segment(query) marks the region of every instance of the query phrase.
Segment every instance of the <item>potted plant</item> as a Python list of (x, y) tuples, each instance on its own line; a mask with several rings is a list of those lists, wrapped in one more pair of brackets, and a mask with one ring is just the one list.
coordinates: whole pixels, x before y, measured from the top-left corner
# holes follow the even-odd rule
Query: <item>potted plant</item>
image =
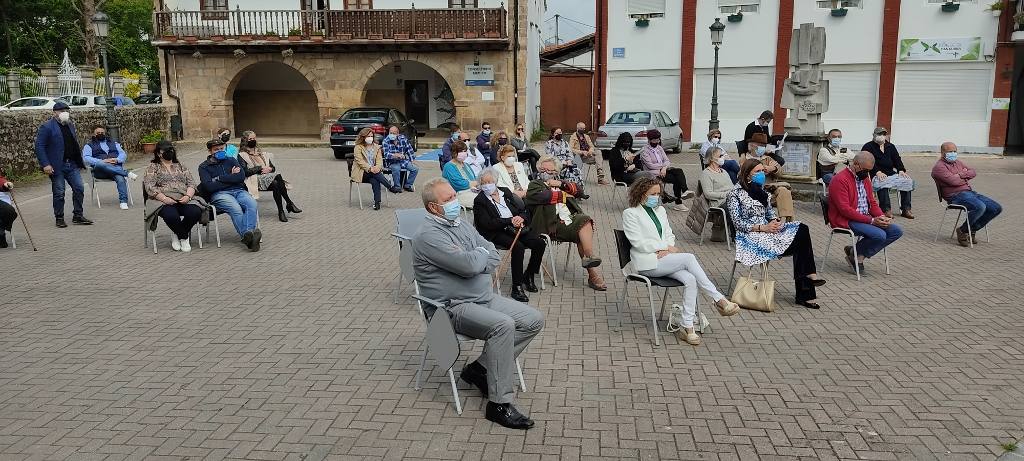
[(321, 30), (313, 30), (310, 36), (313, 42), (323, 42), (324, 40), (324, 32)]
[(426, 33), (418, 33), (414, 34), (414, 39), (419, 40), (426, 40), (430, 38), (430, 35)]
[(840, 4), (840, 0), (832, 0), (832, 7), (830, 13), (831, 17), (844, 17), (848, 14), (848, 9)]
[(159, 130), (155, 130), (142, 136), (140, 143), (145, 154), (151, 155), (155, 152), (157, 143), (165, 138), (163, 131)]
[(244, 42), (248, 42), (253, 40), (253, 35), (249, 34), (243, 34), (239, 35), (239, 40)]
[(302, 39), (302, 32), (299, 28), (294, 28), (289, 30), (288, 35), (288, 41), (298, 41)]
[(441, 32), (441, 39), (455, 39), (457, 35), (453, 32)]
[(488, 31), (484, 33), (484, 37), (487, 38), (500, 38), (500, 32), (496, 31)]
[(409, 33), (394, 33), (394, 39), (397, 40), (407, 40), (411, 37)]
[(194, 42), (198, 41), (198, 37), (195, 35), (194, 35), (188, 34), (190, 35), (186, 35), (183, 37), (184, 41), (189, 42)]
[(468, 39), (473, 39), (478, 38), (479, 34), (477, 32), (473, 31), (468, 31), (463, 33), (463, 38)]
[(1002, 13), (1005, 7), (1005, 5), (1002, 0), (998, 0), (993, 3), (989, 5), (988, 9), (994, 17), (999, 17)]
[(635, 26), (641, 28), (648, 27), (650, 22), (649, 19), (645, 18), (637, 18), (635, 21)]
[(955, 0), (947, 0), (941, 7), (941, 11), (944, 12), (950, 13), (958, 11), (960, 6), (959, 2)]
[(211, 36), (211, 40), (215, 42), (221, 42), (225, 40), (227, 38), (223, 35), (218, 33)]
[(741, 22), (743, 18), (743, 16), (742, 12), (737, 12), (728, 16), (727, 17), (728, 22), (731, 22), (736, 23)]
[(276, 41), (279, 39), (279, 35), (276, 31), (270, 30), (272, 31), (267, 31), (265, 35), (265, 39), (268, 41)]
[(350, 40), (353, 38), (353, 34), (349, 33), (338, 33), (336, 35), (339, 40)]
[(367, 38), (370, 40), (382, 40), (383, 38), (383, 34), (379, 33), (370, 33)]

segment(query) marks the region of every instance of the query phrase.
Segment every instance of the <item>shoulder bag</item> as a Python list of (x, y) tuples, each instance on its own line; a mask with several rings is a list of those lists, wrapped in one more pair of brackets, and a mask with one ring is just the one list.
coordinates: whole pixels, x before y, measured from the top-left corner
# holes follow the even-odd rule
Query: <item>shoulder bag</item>
[(768, 279), (767, 264), (761, 264), (761, 268), (762, 276), (759, 280), (752, 277), (753, 265), (749, 268), (747, 276), (741, 276), (731, 296), (731, 300), (746, 309), (767, 312), (773, 312), (775, 308), (774, 298), (775, 294), (775, 281)]

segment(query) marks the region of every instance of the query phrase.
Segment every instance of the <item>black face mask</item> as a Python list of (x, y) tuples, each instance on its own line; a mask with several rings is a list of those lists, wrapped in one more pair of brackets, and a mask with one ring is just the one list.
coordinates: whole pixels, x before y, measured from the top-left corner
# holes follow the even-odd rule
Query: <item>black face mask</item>
[(160, 153), (160, 156), (163, 160), (168, 161), (172, 161), (175, 157), (175, 151), (171, 150), (167, 150)]
[(230, 133), (223, 133), (225, 134), (221, 134), (220, 138), (223, 142), (227, 142), (230, 138)]
[(247, 141), (246, 146), (249, 148), (255, 148), (257, 145), (257, 140), (253, 139)]
[(562, 134), (556, 134), (554, 137), (555, 140), (561, 141), (562, 139)]
[(96, 134), (98, 135), (94, 135), (94, 139), (101, 142), (106, 140), (107, 138), (106, 134)]
[(856, 173), (857, 178), (862, 181), (866, 179), (870, 176), (870, 170), (861, 170)]
[(509, 141), (505, 138), (501, 138), (498, 140), (498, 144), (504, 146), (502, 145), (506, 145), (508, 142)]
[(649, 142), (650, 146), (655, 147), (657, 147), (661, 143), (660, 139), (658, 140), (650, 140)]

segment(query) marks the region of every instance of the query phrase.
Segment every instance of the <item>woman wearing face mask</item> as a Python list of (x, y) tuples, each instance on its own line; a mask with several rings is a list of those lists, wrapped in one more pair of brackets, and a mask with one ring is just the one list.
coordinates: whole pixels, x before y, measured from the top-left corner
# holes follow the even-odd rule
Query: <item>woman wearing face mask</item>
[(540, 154), (535, 150), (529, 147), (529, 139), (525, 131), (524, 125), (519, 124), (516, 128), (514, 135), (510, 139), (510, 144), (517, 150), (517, 157), (519, 161), (526, 161), (530, 166), (531, 172), (536, 173), (537, 169), (536, 161), (540, 159)]
[(575, 162), (575, 158), (569, 146), (568, 142), (563, 139), (563, 134), (560, 127), (556, 127), (551, 130), (550, 137), (545, 146), (547, 155), (556, 159), (563, 166), (559, 174), (559, 179), (576, 184), (579, 195), (576, 197), (585, 200), (590, 197), (584, 191), (582, 177), (578, 166)]
[[(735, 186), (729, 174), (723, 167), (725, 163), (725, 150), (720, 147), (713, 147), (708, 152), (708, 165), (701, 173), (699, 181), (702, 196), (707, 202), (709, 207), (724, 207), (727, 197)], [(726, 240), (725, 229), (726, 222), (720, 212), (711, 215), (710, 219), (713, 224), (711, 240), (715, 242), (721, 242)]]
[(748, 140), (749, 153), (745, 154), (745, 159), (751, 159), (759, 161), (763, 165), (767, 180), (763, 187), (772, 195), (780, 216), (788, 222), (794, 219), (795, 213), (790, 183), (780, 181), (783, 167), (775, 159), (767, 154), (767, 136), (762, 133), (755, 133), (752, 139)]
[(154, 155), (143, 176), (143, 185), (146, 198), (146, 221), (150, 230), (156, 230), (156, 217), (160, 216), (174, 234), (170, 245), (174, 251), (191, 252), (190, 239), (191, 229), (200, 221), (208, 221), (209, 215), (202, 212), (209, 207), (204, 200), (196, 195), (196, 182), (188, 169), (182, 166), (176, 155), (176, 150), (169, 141), (163, 140), (158, 143)]
[(737, 183), (737, 178), (739, 170), (739, 163), (735, 160), (729, 159), (727, 153), (721, 143), (722, 136), (721, 131), (717, 129), (712, 129), (707, 136), (708, 140), (701, 144), (700, 152), (701, 168), (709, 166), (709, 161), (707, 157), (707, 152), (711, 149), (717, 147), (722, 149), (722, 155), (724, 162), (721, 166), (729, 175), (733, 184)]
[(529, 184), (529, 179), (524, 168), (517, 158), (516, 148), (506, 145), (500, 148), (498, 152), (501, 163), (493, 167), (498, 187), (502, 187), (507, 189), (517, 196), (521, 198), (525, 197), (527, 188)]
[(627, 184), (632, 184), (638, 176), (651, 176), (650, 174), (643, 171), (643, 166), (639, 154), (632, 151), (633, 136), (627, 132), (622, 132), (618, 137), (614, 146), (608, 156), (610, 174), (614, 182), (622, 182)]
[(768, 192), (763, 188), (766, 180), (765, 167), (759, 160), (748, 159), (741, 166), (739, 182), (726, 200), (728, 213), (736, 231), (736, 260), (745, 266), (759, 265), (784, 256), (792, 256), (796, 298), (796, 304), (813, 309), (818, 309), (816, 288), (826, 282), (816, 274), (813, 249), (808, 226), (799, 222), (783, 223), (768, 204)]
[(231, 136), (231, 130), (226, 127), (220, 127), (216, 132), (216, 136), (220, 138), (225, 144), (225, 152), (228, 157), (233, 158), (237, 158), (239, 151), (239, 147), (229, 143)]
[(469, 141), (469, 135), (467, 131), (462, 134), (464, 138), (466, 157), (463, 163), (473, 171), (474, 175), (478, 176), (489, 163), (488, 156), (480, 151), (475, 143)]
[(675, 195), (669, 195), (663, 190), (664, 200), (674, 202), (672, 208), (678, 211), (688, 211), (687, 207), (683, 204), (683, 200), (693, 197), (694, 193), (687, 190), (685, 174), (681, 169), (673, 167), (661, 144), (661, 134), (659, 130), (653, 129), (647, 131), (648, 143), (642, 150), (640, 154), (644, 169), (666, 183), (672, 184)]
[(397, 193), (398, 189), (386, 177), (383, 173), (384, 164), (383, 159), (383, 154), (381, 146), (375, 143), (373, 131), (369, 128), (364, 128), (359, 133), (357, 139), (361, 141), (354, 149), (353, 162), (353, 167), (349, 174), (354, 182), (370, 183), (373, 193), (373, 210), (380, 210), (381, 187), (386, 187), (391, 193)]
[(465, 143), (456, 143), (452, 145), (452, 160), (446, 163), (442, 171), (442, 176), (447, 179), (456, 192), (456, 196), (460, 204), (468, 209), (472, 209), (474, 200), (478, 191), (478, 181), (476, 173), (465, 163), (468, 157), (467, 146)]
[(286, 210), (282, 201), (287, 202), (287, 211), (293, 213), (301, 213), (302, 210), (298, 208), (290, 198), (287, 189), (287, 183), (281, 175), (277, 173), (276, 167), (273, 163), (273, 153), (264, 152), (259, 148), (256, 133), (252, 131), (245, 131), (242, 135), (239, 154), (240, 163), (243, 169), (250, 167), (261, 167), (261, 174), (247, 177), (245, 181), (246, 187), (254, 199), (259, 199), (259, 191), (271, 191), (278, 210), (280, 222), (288, 222)]
[(623, 231), (632, 246), (630, 254), (635, 269), (642, 275), (650, 277), (670, 277), (683, 283), (684, 296), (683, 305), (674, 304), (666, 330), (674, 333), (678, 339), (695, 346), (700, 344), (701, 338), (694, 332), (698, 288), (713, 299), (720, 315), (731, 316), (739, 312), (739, 306), (729, 301), (708, 278), (694, 254), (682, 252), (676, 245), (676, 239), (666, 212), (660, 202), (662, 182), (656, 178), (644, 177), (636, 180), (629, 188), (629, 207), (622, 212)]

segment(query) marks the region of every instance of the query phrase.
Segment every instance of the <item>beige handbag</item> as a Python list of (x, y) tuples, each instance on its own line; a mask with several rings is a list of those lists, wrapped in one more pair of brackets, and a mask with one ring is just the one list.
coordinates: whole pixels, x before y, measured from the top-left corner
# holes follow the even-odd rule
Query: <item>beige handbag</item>
[(730, 299), (744, 309), (755, 310), (765, 312), (773, 312), (775, 309), (774, 299), (775, 291), (775, 281), (768, 278), (767, 271), (767, 264), (761, 264), (761, 268), (762, 276), (760, 280), (756, 280), (751, 276), (753, 267), (752, 265), (746, 277), (741, 275)]

